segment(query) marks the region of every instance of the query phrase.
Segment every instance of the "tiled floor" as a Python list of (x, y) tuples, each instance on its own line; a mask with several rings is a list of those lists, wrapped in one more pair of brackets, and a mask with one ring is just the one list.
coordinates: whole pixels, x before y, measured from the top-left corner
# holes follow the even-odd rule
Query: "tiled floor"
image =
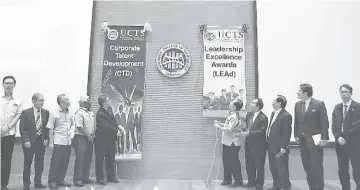
[[(225, 190), (232, 189), (243, 190), (247, 189), (252, 190), (251, 188), (243, 188), (241, 187), (237, 188), (233, 188), (225, 186), (221, 186), (219, 181), (206, 184), (202, 181), (196, 180), (177, 180), (157, 179), (159, 180), (152, 179), (133, 181), (123, 180), (119, 184), (109, 183), (105, 186), (96, 184), (92, 185), (87, 185), (83, 187), (79, 187), (59, 188), (65, 190)], [(292, 180), (292, 190), (306, 190), (308, 189), (306, 181), (302, 180)], [(340, 190), (341, 188), (340, 184), (336, 181), (326, 180), (325, 190)], [(18, 175), (19, 176), (12, 176), (12, 179), (16, 179), (19, 183), (13, 183), (9, 186), (10, 190), (14, 189), (22, 189), (22, 185), (21, 183), (22, 177)], [(271, 186), (272, 182), (267, 180), (264, 186), (264, 190)], [(71, 182), (71, 177), (66, 181)]]
[[(138, 190), (208, 190), (247, 189), (249, 188), (233, 188), (220, 186), (220, 181), (218, 181), (207, 184), (200, 180), (179, 180), (157, 179), (147, 179), (143, 180), (132, 181), (126, 180), (121, 180), (121, 183), (117, 184), (110, 183), (105, 186), (97, 185), (98, 184), (84, 186), (80, 188), (76, 187), (66, 188), (60, 188), (63, 189), (72, 190), (76, 189), (83, 190)], [(337, 174), (337, 162), (334, 150), (326, 150), (324, 161), (325, 175), (325, 190), (340, 190), (341, 188)], [(292, 190), (308, 190), (300, 158), (299, 151), (294, 149), (291, 154), (290, 170), (291, 176), (291, 181), (293, 185)], [(10, 190), (14, 189), (22, 189), (22, 177), (23, 157), (22, 148), (17, 144), (14, 150), (10, 182), (9, 186)], [(43, 183), (47, 185), (46, 183), (49, 167), (51, 154), (48, 150), (45, 157), (45, 166), (43, 176)], [(75, 156), (71, 155), (69, 167), (66, 178), (67, 182), (72, 183), (73, 166)], [(265, 178), (267, 179), (264, 190), (271, 186), (272, 182), (272, 178), (266, 163), (266, 174)], [(91, 172), (92, 179), (94, 179), (94, 170), (92, 167)], [(242, 176), (246, 179), (245, 170)], [(352, 180), (353, 187), (356, 186)]]

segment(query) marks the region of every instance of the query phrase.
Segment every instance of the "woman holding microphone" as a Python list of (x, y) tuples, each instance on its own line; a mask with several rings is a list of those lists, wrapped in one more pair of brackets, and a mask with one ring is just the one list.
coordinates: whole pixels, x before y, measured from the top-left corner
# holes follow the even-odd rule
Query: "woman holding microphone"
[(224, 172), (224, 178), (221, 185), (228, 185), (232, 183), (232, 176), (234, 179), (234, 183), (231, 185), (234, 187), (238, 187), (243, 185), (243, 181), (241, 171), (241, 165), (238, 154), (240, 149), (241, 139), (241, 135), (240, 133), (242, 130), (241, 126), (242, 124), (240, 117), (239, 112), (243, 106), (243, 102), (240, 100), (233, 100), (229, 105), (230, 115), (226, 119), (225, 123), (221, 123), (216, 120), (214, 122), (214, 126), (222, 131), (222, 138), (221, 142), (223, 145), (223, 149), (222, 156)]

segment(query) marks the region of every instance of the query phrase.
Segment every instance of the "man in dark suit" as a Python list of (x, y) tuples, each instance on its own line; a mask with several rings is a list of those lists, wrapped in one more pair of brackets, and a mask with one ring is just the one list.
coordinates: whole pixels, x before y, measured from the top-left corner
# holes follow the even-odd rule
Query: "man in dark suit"
[[(142, 119), (141, 113), (142, 115), (141, 110), (141, 106), (138, 106), (138, 109), (135, 115), (135, 121), (134, 121), (136, 129), (136, 133), (137, 145), (140, 145), (141, 129), (141, 117)], [(140, 151), (139, 148), (138, 150)]]
[[(125, 111), (123, 111), (127, 108), (125, 107), (121, 104), (119, 107), (119, 112), (115, 114), (116, 123), (119, 127), (119, 125), (126, 129), (127, 117)], [(119, 147), (118, 151), (120, 154), (124, 154), (125, 152), (125, 140), (124, 142), (125, 135), (123, 135), (118, 138), (121, 148)]]
[(110, 102), (109, 98), (105, 95), (101, 95), (98, 99), (98, 104), (99, 102), (100, 107), (96, 115), (96, 122), (95, 145), (95, 168), (96, 178), (98, 183), (104, 185), (106, 184), (104, 178), (103, 168), (104, 164), (104, 158), (106, 163), (107, 179), (108, 182), (118, 183), (120, 182), (115, 173), (115, 163), (116, 143), (116, 139), (120, 132), (120, 128), (123, 132), (124, 128), (120, 126), (117, 126), (115, 117), (110, 107)]
[(22, 139), (22, 145), (24, 156), (23, 181), (24, 186), (24, 190), (29, 190), (31, 182), (30, 181), (30, 175), (31, 167), (34, 155), (35, 153), (35, 168), (34, 187), (38, 189), (39, 188), (45, 188), (41, 181), (43, 171), (44, 167), (44, 162), (45, 146), (49, 140), (49, 131), (46, 127), (49, 117), (49, 111), (42, 108), (44, 104), (44, 98), (42, 94), (38, 93), (34, 93), (32, 97), (33, 107), (27, 109), (22, 112), (20, 119), (20, 132)]
[(347, 84), (345, 84), (340, 87), (340, 94), (343, 102), (336, 105), (332, 114), (332, 131), (335, 138), (336, 146), (336, 152), (337, 154), (339, 171), (338, 172), (341, 184), (343, 190), (351, 190), (350, 184), (349, 165), (349, 161), (351, 161), (352, 168), (353, 172), (353, 178), (357, 186), (356, 190), (360, 190), (360, 104), (352, 99), (352, 94), (353, 90), (351, 86)]
[(230, 90), (231, 91), (226, 93), (227, 98), (229, 101), (233, 101), (235, 98), (239, 96), (240, 95), (236, 93), (235, 90), (235, 86), (233, 85), (231, 85)]
[(222, 95), (220, 96), (219, 103), (219, 109), (222, 110), (229, 110), (229, 106), (228, 108), (230, 102), (230, 98), (229, 100), (228, 97), (226, 95), (226, 90), (224, 89), (221, 90)]
[(264, 105), (262, 99), (256, 98), (251, 102), (250, 107), (251, 112), (247, 113), (245, 121), (246, 123), (246, 128), (242, 135), (246, 137), (245, 142), (245, 149), (246, 169), (248, 177), (248, 184), (244, 185), (246, 187), (256, 187), (257, 190), (261, 190), (264, 184), (264, 169), (267, 147), (267, 143), (265, 135), (266, 135), (266, 131), (268, 124), (268, 118), (261, 110)]
[(207, 100), (203, 107), (204, 109), (213, 110), (219, 110), (219, 103), (217, 99), (215, 97), (215, 93), (213, 92), (209, 92), (208, 94), (209, 98), (208, 102)]
[(294, 134), (296, 140), (300, 147), (302, 163), (307, 177), (307, 181), (309, 186), (309, 190), (324, 190), (323, 156), (323, 146), (325, 146), (329, 138), (329, 131), (328, 133), (329, 123), (326, 108), (324, 102), (312, 98), (313, 94), (313, 87), (309, 84), (301, 84), (298, 93), (297, 92), (298, 98), (302, 101), (298, 101), (295, 105), (295, 111)]
[(292, 117), (289, 112), (285, 109), (287, 102), (286, 98), (280, 94), (273, 100), (272, 105), (274, 109), (271, 115), (269, 127), (267, 129), (266, 134), (266, 138), (268, 142), (268, 152), (270, 169), (273, 177), (273, 187), (268, 190), (290, 190), (288, 162), (289, 158), (289, 147), (290, 139), (292, 128)]

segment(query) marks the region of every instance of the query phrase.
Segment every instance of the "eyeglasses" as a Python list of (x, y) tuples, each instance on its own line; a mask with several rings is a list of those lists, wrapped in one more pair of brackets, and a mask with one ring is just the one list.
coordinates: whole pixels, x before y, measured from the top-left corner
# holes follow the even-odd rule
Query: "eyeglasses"
[(14, 83), (12, 82), (5, 82), (2, 84), (10, 86), (14, 85)]

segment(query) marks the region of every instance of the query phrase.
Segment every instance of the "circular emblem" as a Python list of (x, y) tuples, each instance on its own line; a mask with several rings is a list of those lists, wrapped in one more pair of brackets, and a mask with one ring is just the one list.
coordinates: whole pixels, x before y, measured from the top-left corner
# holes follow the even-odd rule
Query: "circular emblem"
[(187, 49), (183, 46), (179, 44), (168, 44), (164, 46), (163, 46), (159, 51), (156, 58), (156, 63), (159, 70), (162, 74), (168, 77), (175, 78), (181, 77), (182, 76), (187, 73), (190, 68), (191, 64), (191, 61), (190, 54)]
[(118, 32), (116, 30), (112, 29), (110, 29), (107, 34), (108, 38), (111, 40), (116, 40), (118, 37)]
[(215, 39), (215, 34), (211, 32), (207, 32), (204, 34), (204, 38), (209, 41), (211, 41)]

